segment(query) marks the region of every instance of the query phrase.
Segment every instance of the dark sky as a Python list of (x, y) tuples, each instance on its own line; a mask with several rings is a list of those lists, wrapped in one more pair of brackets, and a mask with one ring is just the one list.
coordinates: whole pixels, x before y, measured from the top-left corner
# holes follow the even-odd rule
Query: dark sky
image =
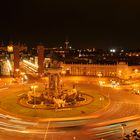
[(139, 48), (140, 44), (140, 0), (5, 0), (1, 0), (0, 5), (0, 39), (5, 41), (12, 40), (25, 42), (31, 44), (35, 44), (40, 42), (44, 43), (48, 47), (57, 46), (61, 46), (67, 37), (70, 41), (70, 45), (73, 47), (98, 47), (103, 48), (110, 47), (114, 47)]

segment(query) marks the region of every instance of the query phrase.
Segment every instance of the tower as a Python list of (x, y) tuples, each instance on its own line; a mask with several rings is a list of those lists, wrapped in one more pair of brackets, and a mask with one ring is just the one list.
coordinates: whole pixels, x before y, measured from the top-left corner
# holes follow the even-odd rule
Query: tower
[(68, 49), (69, 42), (66, 38), (65, 45), (65, 49)]
[(44, 46), (43, 45), (39, 45), (37, 46), (38, 60), (38, 75), (41, 76), (44, 74)]
[(20, 50), (19, 49), (19, 45), (15, 45), (13, 48), (14, 58), (14, 73), (18, 68), (19, 70), (19, 64), (20, 58), (19, 54)]
[(17, 71), (19, 71), (19, 67), (20, 57), (20, 51), (27, 50), (27, 47), (19, 44), (19, 43), (13, 46), (14, 62), (14, 75), (15, 77), (17, 75)]

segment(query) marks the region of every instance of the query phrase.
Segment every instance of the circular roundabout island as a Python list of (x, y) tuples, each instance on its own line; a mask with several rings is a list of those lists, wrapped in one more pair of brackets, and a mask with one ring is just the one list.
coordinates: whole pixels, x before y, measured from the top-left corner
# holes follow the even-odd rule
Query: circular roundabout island
[(100, 94), (100, 91), (92, 89), (88, 89), (86, 83), (84, 86), (79, 84), (75, 86), (71, 85), (67, 85), (67, 87), (62, 90), (62, 93), (56, 96), (51, 96), (52, 94), (52, 90), (50, 93), (46, 91), (50, 90), (44, 88), (44, 84), (40, 83), (36, 84), (32, 85), (34, 86), (26, 85), (17, 85), (17, 87), (8, 89), (8, 91), (5, 90), (2, 94), (2, 98), (0, 100), (0, 105), (1, 111), (3, 111), (10, 115), (20, 117), (32, 119), (36, 119), (40, 118), (44, 119), (49, 118), (66, 118), (83, 116), (91, 115), (100, 110), (104, 108), (108, 105), (108, 98)]
[(62, 82), (61, 71), (63, 70), (59, 67), (48, 67), (47, 74), (48, 81), (47, 84), (41, 83), (26, 84), (18, 85), (17, 86), (7, 90), (10, 90), (2, 95), (4, 97), (0, 99), (0, 105), (1, 111), (3, 111), (11, 115), (21, 117), (19, 118), (35, 119), (39, 119), (60, 118), (85, 117), (91, 115), (96, 112), (104, 108), (108, 105), (109, 102), (108, 98), (100, 94), (100, 91), (93, 89), (91, 84), (89, 88), (86, 82), (84, 85), (79, 83), (78, 85), (73, 84), (74, 82), (72, 83), (67, 81), (67, 82)]
[[(42, 93), (41, 91), (35, 92), (36, 91), (31, 89), (28, 93), (21, 94), (18, 99), (18, 103), (23, 106), (28, 108), (45, 109), (49, 110), (52, 109), (56, 109), (71, 108), (83, 106), (92, 103), (94, 99), (94, 97), (84, 93), (77, 91), (77, 90), (74, 85), (72, 90), (63, 89), (63, 91), (61, 88), (61, 92), (60, 92), (56, 94), (57, 91), (48, 89), (43, 91)], [(55, 93), (56, 96), (55, 97), (53, 93)], [(35, 87), (37, 87), (36, 85)]]

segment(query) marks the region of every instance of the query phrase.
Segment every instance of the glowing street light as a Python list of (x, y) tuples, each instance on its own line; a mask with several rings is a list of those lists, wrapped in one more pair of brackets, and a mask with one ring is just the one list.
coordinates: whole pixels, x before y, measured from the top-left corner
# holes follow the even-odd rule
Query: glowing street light
[(19, 69), (15, 69), (17, 77), (19, 77), (19, 72), (20, 70)]
[(134, 72), (137, 73), (138, 73), (138, 69), (135, 69)]
[(24, 75), (25, 75), (25, 72), (22, 72), (19, 74)]
[(111, 52), (115, 53), (117, 51), (114, 49), (110, 49), (110, 53)]
[(102, 77), (102, 73), (100, 72), (98, 73), (97, 74), (97, 75), (99, 78)]
[(105, 81), (99, 81), (99, 85), (101, 86), (105, 84)]
[(19, 72), (19, 69), (14, 70), (17, 72)]
[(35, 90), (39, 87), (36, 85), (32, 85), (31, 88), (33, 91), (33, 95), (35, 99), (34, 102), (34, 107), (36, 104), (36, 94)]
[(31, 88), (33, 90), (34, 96), (36, 96), (35, 91), (37, 87), (38, 89), (38, 86), (36, 85), (32, 85)]
[(23, 81), (28, 79), (27, 74), (26, 76), (25, 72), (20, 72), (20, 74), (22, 82), (23, 82)]
[(63, 69), (61, 73), (64, 75), (66, 74), (66, 71), (64, 70)]
[(13, 45), (9, 45), (8, 47), (7, 45), (7, 50), (9, 53), (13, 52)]
[(118, 73), (121, 75), (122, 73), (122, 71), (120, 69)]

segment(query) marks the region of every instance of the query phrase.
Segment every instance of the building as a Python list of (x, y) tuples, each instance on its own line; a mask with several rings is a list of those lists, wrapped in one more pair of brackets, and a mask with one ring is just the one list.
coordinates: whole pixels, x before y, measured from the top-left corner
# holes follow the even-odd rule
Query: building
[(120, 62), (120, 63), (112, 65), (107, 65), (91, 64), (62, 64), (63, 71), (65, 71), (65, 74), (68, 75), (86, 76), (90, 76), (107, 77), (117, 77), (121, 79), (126, 79), (133, 78), (135, 74), (135, 78), (136, 76), (136, 72), (138, 76), (138, 73), (140, 73), (140, 68), (139, 64), (138, 66), (128, 66), (128, 64), (123, 62)]

